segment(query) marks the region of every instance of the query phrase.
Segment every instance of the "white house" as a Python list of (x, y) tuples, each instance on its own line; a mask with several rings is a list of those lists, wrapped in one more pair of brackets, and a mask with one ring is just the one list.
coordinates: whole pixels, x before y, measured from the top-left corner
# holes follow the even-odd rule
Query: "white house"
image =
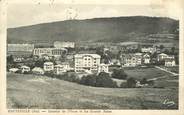
[(165, 66), (170, 67), (177, 65), (175, 64), (175, 60), (171, 58), (167, 58), (166, 60), (165, 58)]
[(141, 48), (141, 52), (146, 53), (153, 53), (157, 51), (156, 47), (150, 46), (144, 46)]
[(51, 62), (45, 62), (44, 65), (43, 69), (44, 67), (44, 71), (50, 71), (54, 70), (54, 64)]
[(54, 74), (58, 74), (56, 75), (61, 74), (62, 74), (67, 71), (65, 67), (62, 65), (55, 65), (54, 68)]
[(158, 54), (157, 57), (157, 61), (162, 61), (168, 57), (168, 55), (164, 53), (160, 53), (162, 54)]
[(35, 74), (44, 74), (44, 70), (43, 69), (39, 67), (36, 67), (32, 69), (32, 72)]
[(75, 56), (74, 54), (75, 64), (75, 72), (79, 72), (77, 73), (89, 71), (93, 72), (97, 72), (98, 70), (98, 66), (100, 63), (101, 56), (97, 54), (76, 54)]
[(101, 63), (103, 64), (99, 64), (98, 69), (98, 73), (103, 72), (109, 73), (109, 67), (108, 69), (109, 65), (107, 64)]
[(149, 64), (150, 62), (150, 55), (148, 54), (144, 54), (143, 57), (143, 63), (145, 64)]
[(10, 68), (9, 71), (10, 72), (14, 73), (20, 69), (16, 68)]
[(31, 71), (30, 70), (30, 67), (26, 66), (21, 66), (20, 68), (22, 73), (27, 72)]

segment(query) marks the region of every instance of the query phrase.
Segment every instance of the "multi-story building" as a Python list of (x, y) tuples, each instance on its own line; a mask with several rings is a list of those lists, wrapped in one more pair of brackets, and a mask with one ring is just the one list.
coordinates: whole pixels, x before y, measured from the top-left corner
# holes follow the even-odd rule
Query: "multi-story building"
[(45, 72), (46, 71), (52, 71), (54, 68), (54, 64), (51, 62), (45, 62), (43, 66)]
[(97, 54), (76, 54), (75, 56), (74, 54), (75, 66), (75, 72), (98, 72), (98, 67), (100, 64), (100, 62), (101, 56)]
[(121, 57), (121, 62), (122, 66), (128, 67), (133, 66), (141, 65), (142, 63), (142, 56), (135, 54), (123, 54)]
[(34, 44), (8, 44), (7, 50), (9, 51), (7, 52), (32, 52), (34, 48)]
[(57, 74), (63, 74), (63, 73), (68, 71), (69, 69), (70, 71), (70, 67), (68, 63), (64, 63), (56, 65), (54, 67), (54, 73)]
[(54, 43), (54, 47), (57, 48), (74, 48), (75, 47), (75, 43), (73, 42), (67, 42), (55, 41)]
[(33, 55), (41, 56), (47, 54), (45, 55), (52, 56), (56, 56), (54, 57), (60, 56), (64, 53), (62, 52), (67, 52), (67, 49), (63, 48), (35, 48), (33, 51)]

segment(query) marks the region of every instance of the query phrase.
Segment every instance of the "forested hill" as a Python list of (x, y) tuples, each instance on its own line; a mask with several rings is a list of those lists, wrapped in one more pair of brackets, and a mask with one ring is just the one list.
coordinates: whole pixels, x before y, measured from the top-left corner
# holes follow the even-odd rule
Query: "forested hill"
[[(35, 25), (28, 26), (15, 28), (10, 28), (7, 30), (8, 36), (8, 42), (10, 43), (32, 41), (51, 41), (51, 42), (56, 40), (65, 41), (92, 41), (111, 42), (136, 41), (136, 39), (140, 37), (144, 37), (150, 34), (173, 34), (177, 33), (177, 29), (179, 28), (179, 21), (168, 18), (155, 17), (133, 16), (129, 17), (124, 17), (102, 18), (98, 18), (82, 20), (69, 20), (56, 22), (39, 24)], [(177, 39), (179, 38), (175, 38), (173, 39)]]

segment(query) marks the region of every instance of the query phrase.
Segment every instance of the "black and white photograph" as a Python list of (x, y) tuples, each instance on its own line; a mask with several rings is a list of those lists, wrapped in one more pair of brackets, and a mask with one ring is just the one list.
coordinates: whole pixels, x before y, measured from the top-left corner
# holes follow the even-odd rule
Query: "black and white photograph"
[[(48, 2), (43, 2), (43, 0), (29, 0), (29, 2), (19, 2), (7, 1), (7, 23), (6, 54), (6, 109), (66, 109), (115, 110), (179, 110), (179, 91), (180, 67), (180, 19), (180, 11), (171, 1), (163, 7), (163, 3), (154, 2), (150, 5), (146, 4), (116, 4), (115, 2), (106, 4), (88, 3), (78, 3), (77, 0), (64, 0), (67, 2), (59, 2), (56, 0), (45, 0)], [(167, 10), (167, 8), (173, 8), (174, 10)]]

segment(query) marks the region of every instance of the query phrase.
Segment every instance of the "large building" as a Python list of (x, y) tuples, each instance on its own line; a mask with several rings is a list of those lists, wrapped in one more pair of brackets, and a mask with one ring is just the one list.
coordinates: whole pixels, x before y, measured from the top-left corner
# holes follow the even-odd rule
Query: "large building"
[(47, 54), (45, 55), (52, 56), (60, 56), (64, 53), (62, 52), (67, 52), (67, 49), (63, 48), (35, 48), (33, 51), (33, 55), (41, 56)]
[(54, 47), (57, 48), (74, 48), (75, 47), (75, 43), (73, 42), (67, 42), (55, 41), (54, 43)]
[(34, 48), (34, 44), (8, 44), (7, 48), (8, 52), (32, 52)]
[(75, 66), (75, 72), (79, 72), (77, 73), (84, 72), (98, 72), (98, 67), (100, 64), (100, 62), (101, 56), (97, 54), (76, 54), (75, 56), (74, 54)]
[(123, 54), (121, 57), (121, 62), (122, 66), (128, 67), (140, 65), (142, 64), (142, 56), (137, 54)]

